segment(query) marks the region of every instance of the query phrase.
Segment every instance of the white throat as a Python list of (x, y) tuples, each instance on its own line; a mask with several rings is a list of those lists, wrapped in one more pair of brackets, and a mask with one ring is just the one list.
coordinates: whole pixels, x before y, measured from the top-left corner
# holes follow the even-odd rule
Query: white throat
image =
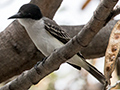
[(35, 45), (38, 49), (39, 50), (46, 56), (50, 55), (50, 53), (54, 51), (54, 49), (61, 47), (63, 44), (61, 43), (55, 38), (49, 34), (47, 30), (45, 30), (44, 20), (42, 19), (36, 21), (34, 20), (30, 21), (32, 20), (25, 20), (27, 19), (22, 20), (24, 19), (19, 19), (20, 24), (24, 26), (28, 34), (32, 40)]
[(18, 19), (18, 21), (21, 25), (25, 27), (26, 26), (31, 26), (35, 21), (36, 23), (36, 20), (28, 19)]

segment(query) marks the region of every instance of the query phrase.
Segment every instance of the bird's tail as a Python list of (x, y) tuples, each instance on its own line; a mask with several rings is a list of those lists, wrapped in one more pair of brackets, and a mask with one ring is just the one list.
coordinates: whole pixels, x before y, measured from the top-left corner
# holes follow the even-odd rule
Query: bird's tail
[(67, 61), (67, 63), (68, 63), (74, 67), (78, 69), (80, 69), (80, 67), (84, 68), (86, 70), (91, 74), (99, 81), (105, 86), (106, 84), (107, 86), (107, 82), (104, 75), (93, 66), (87, 62), (84, 58), (79, 55), (74, 55), (76, 56), (72, 56), (74, 57)]

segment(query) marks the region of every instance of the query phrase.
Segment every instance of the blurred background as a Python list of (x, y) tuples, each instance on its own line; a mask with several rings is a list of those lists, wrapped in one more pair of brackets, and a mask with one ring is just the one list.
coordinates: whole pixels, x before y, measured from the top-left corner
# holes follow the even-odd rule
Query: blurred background
[[(46, 77), (36, 85), (31, 87), (29, 90), (101, 90), (101, 85), (94, 77), (90, 75), (84, 70), (79, 71), (75, 69), (66, 63), (61, 65), (59, 70), (58, 70), (53, 73), (52, 73)], [(93, 14), (93, 13), (100, 2), (100, 0), (63, 0), (63, 1), (59, 9), (56, 13), (54, 17), (54, 20), (60, 25), (81, 25), (85, 24), (89, 21)], [(15, 14), (22, 5), (29, 2), (31, 0), (1, 0), (0, 3), (0, 31), (2, 31), (14, 20), (8, 20), (7, 18), (12, 15)], [(92, 60), (89, 60), (90, 63), (94, 64), (97, 68), (99, 70), (103, 73), (104, 63), (104, 57), (101, 58)], [(119, 20), (120, 16), (118, 16), (114, 18)], [(118, 79), (114, 79), (115, 82)], [(88, 2), (88, 4), (84, 4), (87, 2)]]

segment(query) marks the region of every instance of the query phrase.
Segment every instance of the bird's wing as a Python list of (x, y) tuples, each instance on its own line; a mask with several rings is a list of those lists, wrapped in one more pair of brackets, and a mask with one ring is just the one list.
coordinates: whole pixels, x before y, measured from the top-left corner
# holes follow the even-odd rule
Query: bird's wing
[[(48, 32), (60, 41), (65, 44), (66, 43), (70, 40), (70, 38), (68, 34), (60, 27), (52, 20), (48, 19), (49, 18), (44, 18), (45, 28)], [(103, 84), (106, 84), (105, 78), (103, 74), (100, 72), (93, 66), (86, 61), (85, 62), (85, 58), (79, 53), (76, 54), (81, 58), (82, 62), (83, 64), (84, 62), (85, 67), (84, 65), (84, 69), (85, 69), (95, 77)], [(81, 67), (76, 65), (71, 62), (68, 61), (69, 64), (78, 69), (81, 69)]]
[[(56, 22), (47, 18), (44, 18), (45, 22), (45, 29), (52, 35), (60, 41), (65, 44), (71, 39), (69, 35), (59, 26), (56, 24)], [(78, 56), (84, 58), (81, 54), (82, 53), (77, 53)]]
[(59, 26), (52, 20), (46, 19), (44, 19), (45, 23), (44, 21), (45, 25), (45, 29), (52, 35), (60, 41), (65, 44), (66, 43), (71, 39), (67, 33)]

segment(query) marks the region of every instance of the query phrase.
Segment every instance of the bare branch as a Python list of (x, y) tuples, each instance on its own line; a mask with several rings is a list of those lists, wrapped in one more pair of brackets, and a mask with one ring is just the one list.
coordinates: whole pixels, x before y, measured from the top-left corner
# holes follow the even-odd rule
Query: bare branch
[(110, 90), (115, 87), (119, 84), (120, 84), (120, 80), (118, 81), (112, 86), (108, 86), (108, 89), (106, 90)]
[(51, 19), (52, 19), (57, 10), (61, 4), (63, 0), (56, 0), (58, 1), (54, 0), (31, 0), (30, 4), (31, 3), (35, 4), (40, 7), (41, 10), (43, 15), (50, 18)]
[[(27, 69), (27, 70), (34, 66), (37, 61), (42, 60), (43, 56), (44, 57), (42, 53), (37, 50), (33, 43), (26, 32), (26, 31), (23, 26), (21, 26), (16, 20), (10, 24), (4, 31), (0, 33), (0, 68), (1, 66), (0, 72), (3, 72), (1, 73), (0, 74), (0, 83), (12, 77), (21, 73), (25, 70)], [(57, 10), (61, 4), (62, 0), (31, 0), (31, 3), (38, 4), (38, 6), (42, 7), (41, 10), (43, 11), (44, 15), (50, 17), (48, 18), (52, 18)]]
[(115, 17), (116, 15), (120, 14), (120, 6), (118, 6), (111, 12), (112, 16), (111, 18)]
[(97, 9), (94, 13), (94, 15), (91, 19), (87, 24), (78, 35), (79, 39), (78, 42), (82, 45), (80, 46), (86, 47), (90, 42), (99, 30), (106, 24), (106, 20), (108, 17), (110, 13), (113, 9), (114, 6), (113, 6), (116, 2), (118, 0), (111, 1), (113, 0), (108, 1), (110, 0), (103, 0), (99, 5), (97, 8)]
[[(117, 19), (116, 21), (114, 20), (111, 21), (97, 33), (97, 34), (89, 44), (87, 47), (81, 49), (81, 52), (83, 56), (87, 59), (90, 59), (97, 58), (101, 57), (105, 55), (105, 53), (107, 46), (110, 34), (115, 24), (117, 23)], [(83, 25), (79, 26), (62, 26), (63, 29), (72, 37), (78, 33), (83, 27)]]
[(113, 9), (107, 19), (106, 23), (107, 23), (117, 15), (120, 14), (120, 6), (118, 6), (114, 9)]
[[(101, 2), (96, 11), (94, 15), (91, 20), (87, 23), (80, 33), (72, 39), (64, 46), (52, 53), (44, 63), (42, 61), (38, 66), (37, 72), (38, 70), (39, 72), (38, 74), (34, 68), (33, 68), (27, 72), (23, 73), (22, 75), (12, 82), (6, 85), (7, 87), (7, 88), (5, 86), (2, 88), (0, 90), (5, 90), (4, 88), (6, 88), (6, 89), (7, 90), (13, 89), (16, 90), (27, 90), (31, 85), (36, 83), (50, 73), (54, 71), (59, 68), (60, 65), (68, 59), (72, 57), (75, 54), (81, 50), (81, 48), (82, 48), (88, 45), (89, 43), (99, 30), (104, 26), (105, 22), (111, 11), (117, 2), (119, 0), (103, 0), (103, 2)], [(104, 14), (105, 13), (107, 14)]]
[[(34, 45), (30, 39), (22, 26), (16, 21), (14, 21), (8, 28), (1, 33), (0, 32), (1, 38), (0, 36), (1, 42), (5, 42), (7, 43), (2, 43), (0, 49), (3, 51), (0, 51), (0, 67), (0, 72), (3, 72), (1, 73), (0, 74), (0, 82), (2, 82), (15, 75), (17, 75), (23, 72), (24, 70), (29, 69), (33, 66), (34, 66), (37, 61), (42, 60), (42, 59), (44, 56), (36, 49)], [(114, 25), (117, 21), (110, 21), (110, 23), (109, 23), (103, 28), (98, 33), (86, 48), (82, 48), (81, 51), (81, 52), (84, 56), (84, 57), (89, 59), (92, 58), (98, 58), (105, 55), (105, 51), (107, 46), (109, 37), (112, 29)], [(62, 26), (63, 29), (72, 37), (78, 33), (83, 27), (83, 25), (79, 25), (81, 26)], [(13, 45), (13, 40), (11, 44), (9, 44), (10, 42), (9, 40), (13, 39), (12, 38), (16, 39), (17, 43), (15, 44), (19, 45), (19, 49), (17, 46), (17, 50), (21, 49), (19, 56), (12, 47), (11, 49), (9, 45)], [(5, 41), (7, 40), (3, 41), (5, 39), (2, 39), (4, 37), (9, 38), (7, 42)], [(2, 49), (3, 45), (6, 50)], [(10, 36), (8, 35), (6, 35), (6, 33), (10, 34)], [(11, 59), (11, 55), (12, 53), (12, 57)], [(16, 62), (17, 63), (14, 63), (12, 62)], [(12, 67), (9, 69), (7, 68)], [(10, 54), (7, 53), (9, 52)], [(7, 44), (8, 42), (8, 46)], [(17, 54), (17, 56), (15, 55)], [(9, 59), (9, 63), (8, 61)], [(4, 60), (4, 64), (3, 62)], [(12, 61), (11, 60), (12, 58)], [(10, 64), (7, 64), (8, 63)]]

